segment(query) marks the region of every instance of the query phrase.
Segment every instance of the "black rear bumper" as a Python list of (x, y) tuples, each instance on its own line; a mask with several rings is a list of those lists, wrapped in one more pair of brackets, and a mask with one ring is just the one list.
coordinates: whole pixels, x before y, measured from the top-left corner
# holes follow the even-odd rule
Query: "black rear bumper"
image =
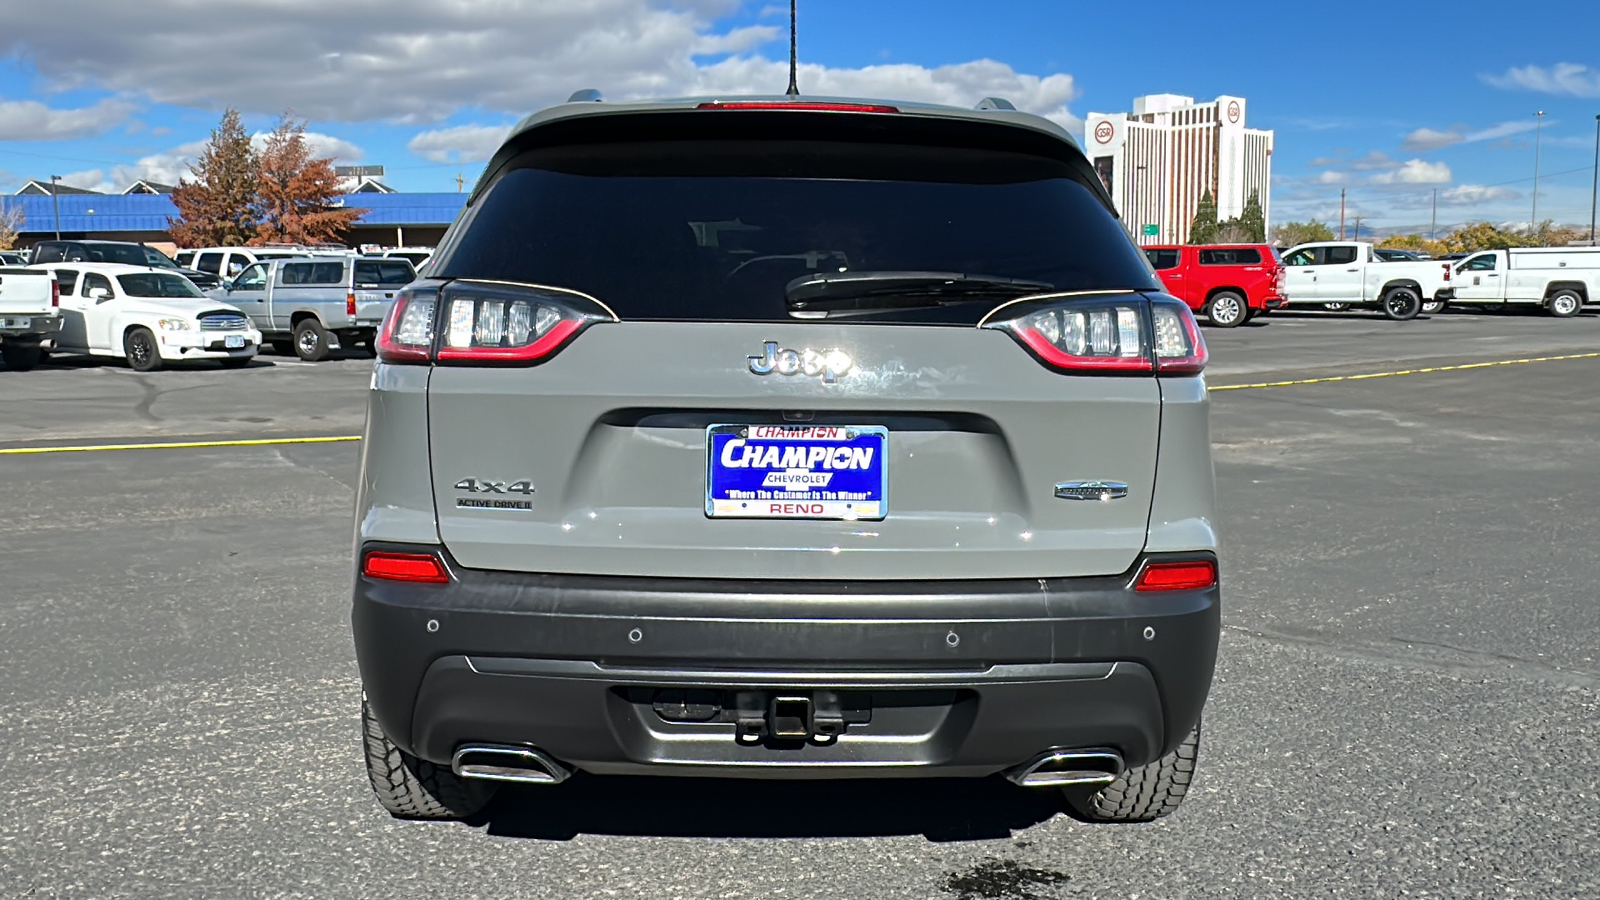
[[(1129, 587), (1141, 564), (1121, 577), (924, 582), (736, 581), (521, 574), (464, 570), (447, 559), (453, 581), (442, 586), (356, 579), (352, 624), (364, 688), (377, 719), (391, 739), (417, 756), (444, 764), (463, 743), (531, 745), (588, 772), (806, 777), (992, 774), (1053, 748), (1113, 748), (1135, 766), (1171, 751), (1197, 722), (1211, 683), (1220, 626), (1219, 589), (1146, 594)], [(735, 740), (735, 723), (666, 717), (657, 708), (665, 690), (733, 700), (753, 692), (835, 692), (870, 711), (835, 741), (751, 745)]]

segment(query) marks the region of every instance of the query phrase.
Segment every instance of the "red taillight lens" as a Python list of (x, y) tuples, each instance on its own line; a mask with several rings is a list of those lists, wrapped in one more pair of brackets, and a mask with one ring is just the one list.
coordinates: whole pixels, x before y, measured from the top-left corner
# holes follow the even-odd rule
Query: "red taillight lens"
[(352, 291), (347, 293), (346, 310), (347, 316), (354, 318), (357, 312), (356, 297), (355, 293)]
[(51, 302), (53, 308), (58, 308), (60, 303), (60, 286), (58, 281), (53, 278), (51, 282), (52, 292)]
[(386, 362), (419, 364), (433, 361), (453, 365), (493, 364), (526, 366), (545, 362), (590, 325), (616, 319), (599, 301), (582, 294), (561, 289), (458, 280), (440, 288), (416, 287), (402, 290), (378, 334), (378, 356)]
[(439, 294), (434, 290), (413, 290), (408, 288), (400, 291), (379, 330), (376, 346), (378, 357), (386, 363), (419, 364), (430, 361), (433, 338), (435, 313)]
[(381, 580), (441, 584), (450, 582), (449, 576), (441, 560), (435, 554), (370, 551), (363, 557), (362, 574), (366, 577)]
[(898, 108), (890, 105), (810, 101), (712, 101), (699, 104), (697, 108), (704, 110), (774, 110), (879, 113), (899, 113)]
[(456, 281), (442, 290), (438, 361), (449, 363), (496, 363), (532, 365), (546, 360), (592, 323), (616, 320), (598, 301), (581, 294), (553, 289)]
[(1217, 576), (1215, 563), (1207, 560), (1176, 562), (1158, 562), (1147, 565), (1135, 583), (1135, 590), (1144, 592), (1165, 591), (1196, 590), (1208, 588), (1216, 584)]
[(984, 322), (982, 327), (1006, 331), (1047, 366), (1063, 371), (1089, 373), (1131, 373), (1192, 374), (1202, 370), (1208, 357), (1193, 315), (1184, 304), (1169, 298), (1152, 301), (1140, 295), (1131, 294), (1115, 298), (1045, 298), (1020, 305), (1010, 318)]
[(1444, 274), (1444, 280), (1447, 282), (1451, 281), (1453, 272), (1452, 266), (1448, 263), (1443, 264)]

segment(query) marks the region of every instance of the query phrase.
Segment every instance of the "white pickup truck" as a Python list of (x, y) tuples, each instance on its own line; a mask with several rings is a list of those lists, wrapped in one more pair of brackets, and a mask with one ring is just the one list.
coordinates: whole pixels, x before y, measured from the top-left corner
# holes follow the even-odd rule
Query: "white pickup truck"
[(43, 355), (42, 343), (54, 339), (61, 329), (58, 286), (49, 272), (13, 266), (0, 267), (0, 355), (8, 368), (19, 371), (31, 369), (39, 363)]
[(1467, 257), (1456, 264), (1454, 302), (1463, 304), (1502, 305), (1538, 305), (1556, 317), (1569, 317), (1577, 314), (1587, 302), (1600, 302), (1600, 247), (1566, 247), (1562, 248), (1531, 248), (1485, 251)]
[(1319, 242), (1298, 245), (1283, 253), (1285, 275), (1282, 291), (1291, 306), (1316, 305), (1336, 309), (1358, 306), (1380, 309), (1389, 319), (1404, 320), (1413, 318), (1421, 311), (1435, 312), (1452, 299), (1452, 273), (1450, 263), (1440, 261), (1388, 262), (1375, 255), (1372, 244), (1364, 242)]

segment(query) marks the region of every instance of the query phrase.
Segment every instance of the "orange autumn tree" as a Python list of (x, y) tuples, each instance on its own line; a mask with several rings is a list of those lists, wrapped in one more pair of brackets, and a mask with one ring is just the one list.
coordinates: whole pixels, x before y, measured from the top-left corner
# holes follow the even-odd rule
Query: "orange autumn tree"
[(256, 245), (277, 242), (304, 244), (343, 243), (347, 229), (366, 211), (334, 205), (343, 192), (331, 158), (314, 158), (305, 136), (306, 123), (285, 112), (272, 132), (265, 137), (257, 153), (259, 178), (255, 210), (258, 234), (249, 243)]

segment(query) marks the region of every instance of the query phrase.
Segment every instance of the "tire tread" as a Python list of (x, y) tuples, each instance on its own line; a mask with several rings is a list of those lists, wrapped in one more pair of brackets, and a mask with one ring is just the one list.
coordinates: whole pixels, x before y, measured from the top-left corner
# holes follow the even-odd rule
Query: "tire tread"
[(1197, 766), (1200, 738), (1200, 726), (1197, 722), (1195, 728), (1173, 752), (1146, 765), (1125, 771), (1115, 782), (1090, 795), (1068, 795), (1075, 809), (1088, 820), (1100, 822), (1149, 822), (1168, 816), (1180, 806), (1192, 784)]
[(365, 761), (370, 783), (378, 801), (393, 817), (405, 819), (458, 819), (470, 816), (481, 810), (494, 795), (493, 788), (464, 781), (448, 769), (406, 753), (388, 739), (364, 698), (362, 704), (362, 735)]

